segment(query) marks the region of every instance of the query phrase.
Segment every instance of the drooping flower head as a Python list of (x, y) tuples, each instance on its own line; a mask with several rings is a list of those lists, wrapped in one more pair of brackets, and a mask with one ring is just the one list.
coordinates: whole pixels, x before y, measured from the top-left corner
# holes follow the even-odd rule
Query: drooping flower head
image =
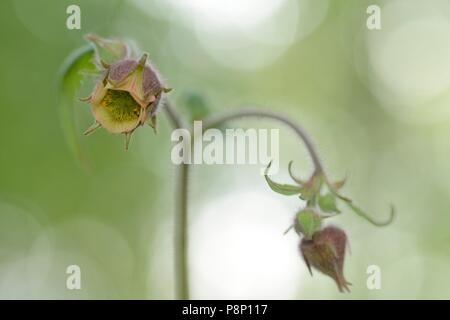
[(301, 238), (299, 248), (305, 262), (311, 274), (313, 268), (334, 279), (340, 292), (350, 291), (343, 273), (345, 253), (347, 242), (347, 237), (344, 231), (336, 227), (331, 226), (323, 227), (323, 221), (342, 213), (337, 205), (338, 201), (345, 204), (359, 216), (365, 219), (375, 226), (385, 226), (390, 224), (394, 217), (394, 208), (391, 207), (390, 217), (385, 221), (376, 221), (354, 204), (352, 200), (340, 194), (339, 189), (343, 187), (345, 180), (334, 182), (330, 182), (321, 167), (317, 168), (307, 181), (300, 179), (292, 172), (292, 160), (288, 167), (289, 174), (296, 185), (274, 182), (267, 174), (271, 164), (270, 162), (265, 171), (265, 178), (269, 187), (275, 192), (287, 196), (297, 195), (306, 205), (296, 213), (294, 221), (285, 233), (293, 228)]
[(312, 239), (302, 238), (300, 245), (300, 251), (307, 266), (312, 276), (312, 268), (314, 268), (326, 275), (334, 279), (340, 292), (346, 291), (350, 292), (348, 286), (350, 283), (346, 281), (343, 272), (345, 253), (347, 242), (347, 238), (344, 231), (334, 226), (329, 226), (313, 234)]
[[(89, 134), (101, 126), (111, 133), (121, 133), (126, 135), (126, 148), (128, 148), (130, 138), (135, 129), (147, 123), (154, 129), (156, 128), (156, 114), (160, 107), (162, 95), (171, 90), (164, 87), (155, 69), (148, 61), (148, 54), (144, 53), (138, 60), (130, 57), (128, 46), (122, 42), (104, 39), (89, 34), (87, 38), (94, 43), (97, 49), (97, 59), (96, 64), (101, 72), (100, 76), (91, 95), (83, 100), (91, 105), (91, 110), (95, 119), (95, 124), (85, 131), (85, 134)], [(110, 63), (102, 59), (99, 48), (105, 50), (113, 56)]]

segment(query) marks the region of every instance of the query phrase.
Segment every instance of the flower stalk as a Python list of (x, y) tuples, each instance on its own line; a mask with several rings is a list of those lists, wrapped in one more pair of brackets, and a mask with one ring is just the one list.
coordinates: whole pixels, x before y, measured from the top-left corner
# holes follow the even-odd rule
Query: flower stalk
[[(175, 192), (175, 205), (176, 203), (174, 222), (174, 258), (175, 280), (175, 295), (177, 299), (184, 300), (189, 299), (188, 259), (188, 186), (189, 170), (190, 168), (188, 164), (182, 164), (178, 166), (177, 181), (177, 192)], [(167, 100), (164, 107), (168, 118), (174, 128), (187, 128), (183, 120), (176, 110)]]

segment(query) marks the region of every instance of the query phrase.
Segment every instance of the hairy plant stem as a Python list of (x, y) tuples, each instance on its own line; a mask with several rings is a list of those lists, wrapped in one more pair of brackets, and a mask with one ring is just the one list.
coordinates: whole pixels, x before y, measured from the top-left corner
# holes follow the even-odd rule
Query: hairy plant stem
[[(189, 166), (188, 164), (182, 164), (178, 167), (177, 180), (177, 189), (175, 193), (175, 213), (174, 224), (175, 228), (174, 233), (174, 254), (175, 290), (175, 295), (176, 299), (185, 300), (189, 299), (189, 289), (187, 257), (188, 249), (187, 229), (188, 209), (188, 192), (187, 188), (188, 184)], [(187, 127), (179, 113), (169, 102), (166, 102), (165, 107), (166, 112), (171, 123), (174, 128), (185, 128)]]
[[(178, 173), (176, 199), (175, 226), (175, 241), (174, 245), (175, 253), (175, 274), (176, 298), (185, 300), (189, 298), (188, 265), (188, 210), (188, 188), (189, 164), (183, 164), (179, 166)], [(265, 118), (278, 121), (283, 123), (292, 129), (304, 143), (312, 159), (316, 174), (323, 174), (323, 167), (313, 144), (311, 140), (302, 127), (297, 124), (287, 117), (273, 112), (256, 110), (238, 110), (211, 116), (204, 120), (204, 130), (219, 126), (227, 121), (250, 117)], [(166, 112), (174, 128), (187, 128), (178, 112), (169, 102), (166, 102)]]
[(315, 172), (317, 174), (323, 174), (323, 167), (313, 143), (309, 136), (303, 128), (286, 116), (272, 112), (259, 110), (245, 109), (244, 110), (230, 111), (230, 112), (214, 115), (204, 120), (203, 126), (205, 130), (211, 128), (216, 127), (227, 121), (250, 117), (265, 118), (281, 122), (291, 128), (299, 137), (305, 145), (313, 161)]

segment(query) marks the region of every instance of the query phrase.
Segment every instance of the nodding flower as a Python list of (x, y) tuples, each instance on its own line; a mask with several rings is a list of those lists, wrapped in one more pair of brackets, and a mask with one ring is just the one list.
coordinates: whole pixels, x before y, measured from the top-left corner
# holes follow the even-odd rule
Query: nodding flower
[[(162, 95), (170, 90), (163, 87), (161, 80), (154, 68), (148, 61), (148, 54), (144, 53), (139, 59), (128, 58), (128, 54), (113, 63), (104, 62), (101, 57), (97, 57), (100, 63), (96, 64), (101, 74), (90, 96), (81, 100), (90, 104), (93, 115), (95, 119), (95, 123), (85, 131), (86, 136), (98, 128), (102, 127), (111, 133), (118, 133), (125, 134), (126, 138), (125, 148), (128, 149), (130, 138), (135, 129), (147, 123), (154, 129), (156, 129), (156, 114), (160, 107)], [(88, 39), (100, 46), (109, 40), (100, 38), (95, 36), (90, 36)]]
[(392, 205), (389, 218), (384, 221), (378, 221), (372, 218), (365, 212), (354, 204), (351, 199), (340, 194), (339, 190), (343, 187), (345, 180), (330, 182), (320, 166), (316, 168), (308, 180), (300, 179), (292, 172), (292, 160), (288, 166), (289, 174), (295, 184), (288, 184), (275, 182), (267, 175), (271, 164), (270, 162), (266, 168), (264, 176), (269, 187), (275, 192), (287, 196), (297, 196), (306, 202), (306, 206), (297, 212), (294, 221), (285, 232), (294, 229), (301, 238), (299, 249), (311, 274), (313, 268), (334, 279), (340, 291), (350, 291), (347, 285), (351, 284), (344, 279), (343, 269), (347, 239), (345, 232), (339, 228), (331, 226), (323, 228), (323, 220), (333, 217), (341, 213), (337, 203), (343, 203), (359, 216), (378, 227), (389, 225), (394, 220), (395, 210)]
[(312, 268), (313, 268), (330, 277), (335, 281), (340, 292), (350, 292), (348, 285), (352, 285), (344, 278), (343, 270), (347, 238), (344, 231), (334, 226), (329, 226), (313, 234), (312, 239), (302, 238), (299, 248), (305, 262), (312, 276)]

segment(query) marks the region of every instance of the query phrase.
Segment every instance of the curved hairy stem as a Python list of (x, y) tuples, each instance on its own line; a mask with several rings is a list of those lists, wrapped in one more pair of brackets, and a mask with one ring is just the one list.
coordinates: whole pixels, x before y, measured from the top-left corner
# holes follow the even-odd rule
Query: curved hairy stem
[[(188, 186), (189, 164), (181, 164), (178, 169), (177, 180), (177, 188), (175, 195), (176, 213), (175, 211), (174, 249), (175, 255), (174, 260), (175, 282), (175, 292), (176, 298), (185, 300), (189, 298), (188, 268), (187, 264), (188, 238), (187, 240), (188, 198), (187, 184)], [(174, 128), (186, 128), (184, 122), (178, 113), (169, 102), (166, 102), (165, 109), (168, 117)]]
[[(175, 229), (175, 271), (176, 297), (179, 299), (189, 299), (187, 255), (188, 244), (187, 215), (188, 201), (187, 196), (189, 168), (188, 164), (179, 165), (176, 198)], [(302, 127), (301, 127), (285, 116), (266, 111), (254, 110), (240, 110), (240, 111), (225, 113), (209, 117), (203, 121), (205, 129), (216, 127), (230, 120), (250, 117), (267, 118), (281, 122), (292, 128), (304, 143), (311, 157), (317, 174), (323, 174), (323, 167), (313, 144), (311, 140)], [(185, 124), (173, 106), (168, 102), (166, 102), (165, 110), (172, 125), (176, 128), (186, 128)]]
[(348, 207), (352, 209), (357, 215), (365, 219), (372, 224), (378, 227), (381, 227), (386, 226), (392, 223), (394, 219), (395, 215), (395, 207), (391, 204), (389, 216), (386, 220), (382, 221), (377, 221), (372, 218), (365, 212), (358, 207), (354, 205), (351, 201), (344, 201)]
[[(327, 179), (317, 152), (309, 136), (302, 127), (286, 116), (280, 115), (274, 112), (248, 109), (249, 110), (239, 110), (213, 115), (204, 119), (203, 124), (204, 131), (210, 128), (218, 127), (228, 121), (251, 117), (271, 119), (283, 123), (292, 129), (302, 141), (306, 147), (312, 159), (314, 167), (314, 174), (320, 175), (324, 178), (326, 183), (335, 194), (344, 201), (360, 216), (366, 219), (374, 225), (381, 226), (389, 224), (392, 220), (394, 216), (394, 210), (392, 209), (390, 218), (384, 222), (378, 222), (373, 220), (364, 212), (352, 204), (350, 200), (338, 194), (334, 187)], [(178, 185), (176, 195), (175, 236), (175, 269), (176, 297), (179, 299), (189, 299), (187, 256), (187, 237), (188, 233), (187, 226), (187, 215), (188, 201), (187, 196), (189, 168), (189, 164), (183, 164), (179, 166), (178, 179)], [(167, 102), (165, 109), (170, 120), (175, 128), (187, 128), (176, 110)], [(292, 176), (291, 167), (290, 172)]]
[[(303, 142), (305, 145), (312, 159), (315, 169), (314, 174), (322, 177), (332, 193), (342, 200), (359, 216), (365, 219), (372, 224), (376, 226), (384, 226), (388, 225), (393, 221), (395, 214), (395, 210), (392, 205), (388, 220), (382, 221), (377, 221), (372, 218), (362, 210), (354, 205), (351, 200), (338, 193), (335, 186), (330, 183), (327, 177), (317, 152), (309, 136), (302, 127), (287, 117), (273, 112), (260, 110), (246, 109), (242, 110), (238, 110), (211, 116), (204, 120), (203, 126), (205, 130), (209, 128), (216, 127), (230, 120), (234, 120), (242, 118), (252, 117), (272, 119), (283, 123), (292, 129)], [(292, 173), (292, 162), (289, 165), (289, 173), (294, 180), (301, 185), (304, 182), (296, 178)]]
[(309, 136), (303, 128), (286, 116), (280, 115), (276, 113), (268, 111), (256, 110), (249, 109), (247, 110), (242, 110), (232, 111), (218, 115), (214, 115), (204, 120), (203, 125), (205, 129), (216, 127), (221, 124), (228, 121), (237, 119), (250, 117), (265, 118), (275, 120), (283, 123), (289, 127), (298, 135), (305, 145), (312, 159), (314, 166), (316, 174), (324, 174), (323, 167), (313, 143)]
[(166, 112), (169, 120), (174, 128), (187, 128), (187, 125), (185, 124), (183, 119), (179, 113), (169, 101), (165, 100), (164, 103), (164, 109)]

